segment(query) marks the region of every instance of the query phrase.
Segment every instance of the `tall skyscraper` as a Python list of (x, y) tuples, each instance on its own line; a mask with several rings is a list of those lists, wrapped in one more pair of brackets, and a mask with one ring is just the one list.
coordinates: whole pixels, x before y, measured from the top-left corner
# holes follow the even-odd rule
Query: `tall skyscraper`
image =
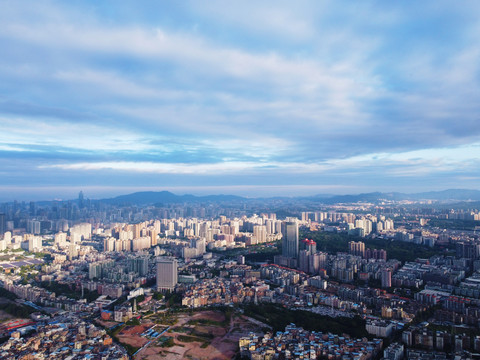
[(4, 213), (0, 213), (0, 235), (3, 235), (5, 233), (6, 229), (6, 224), (5, 215)]
[(163, 257), (159, 257), (157, 260), (157, 291), (173, 291), (178, 281), (178, 265), (177, 260), (173, 258)]
[(79, 192), (78, 201), (78, 205), (80, 209), (84, 208), (85, 204), (84, 200), (84, 196), (83, 191), (81, 191)]
[(36, 214), (36, 206), (35, 202), (31, 201), (29, 207), (29, 212), (30, 216), (35, 216)]
[(286, 222), (282, 223), (282, 237), (283, 235), (282, 244), (282, 255), (285, 257), (294, 258), (298, 258), (299, 252), (299, 239), (298, 222), (294, 219), (290, 219), (288, 217)]
[(382, 288), (388, 288), (392, 286), (392, 273), (390, 269), (383, 269), (381, 273), (381, 284)]

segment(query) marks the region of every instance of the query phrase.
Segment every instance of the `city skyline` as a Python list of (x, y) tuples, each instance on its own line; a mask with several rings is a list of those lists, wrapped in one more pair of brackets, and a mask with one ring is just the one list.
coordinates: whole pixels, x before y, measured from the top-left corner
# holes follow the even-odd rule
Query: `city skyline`
[(370, 1), (352, 5), (346, 2), (276, 2), (274, 8), (267, 2), (198, 3), (92, 2), (39, 1), (34, 3), (2, 1), (0, 45), (4, 50), (0, 62), (0, 136), (0, 201), (66, 199), (75, 197), (81, 189), (90, 198), (109, 197), (132, 192), (167, 190), (180, 194), (230, 194), (253, 197), (328, 194), (355, 194), (376, 191), (418, 192), (454, 188), (477, 189), (480, 176), (479, 67), (480, 5), (470, 0), (457, 7), (453, 1), (428, 1), (411, 5)]

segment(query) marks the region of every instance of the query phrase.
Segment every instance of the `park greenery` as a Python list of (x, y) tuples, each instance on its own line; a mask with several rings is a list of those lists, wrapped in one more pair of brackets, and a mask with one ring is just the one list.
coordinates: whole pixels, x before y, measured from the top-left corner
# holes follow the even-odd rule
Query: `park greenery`
[[(49, 291), (53, 292), (57, 295), (63, 295), (72, 299), (79, 300), (82, 296), (82, 292), (80, 288), (78, 288), (73, 284), (66, 284), (53, 281), (43, 281), (39, 283), (39, 286)], [(87, 289), (84, 289), (84, 298), (89, 302), (93, 301), (97, 299), (99, 295), (97, 291), (91, 291)]]
[(212, 250), (215, 252), (227, 257), (235, 258), (242, 254), (245, 258), (246, 262), (269, 262), (273, 264), (274, 256), (281, 254), (281, 241), (277, 241), (273, 243), (253, 245), (245, 248), (237, 248), (231, 249), (224, 251)]
[(167, 292), (165, 295), (166, 307), (168, 308), (177, 307), (181, 307), (182, 305), (182, 296), (180, 293), (172, 292)]
[(428, 224), (432, 227), (437, 227), (442, 229), (461, 230), (475, 230), (475, 227), (480, 226), (480, 221), (471, 220), (451, 219), (430, 219)]
[(22, 318), (27, 318), (33, 313), (38, 311), (34, 309), (27, 306), (17, 304), (13, 302), (9, 302), (1, 305), (1, 310), (15, 317)]
[(18, 297), (13, 293), (9, 291), (4, 288), (0, 287), (0, 310), (1, 310), (15, 317), (23, 318), (27, 318), (31, 314), (37, 311), (29, 306), (22, 305), (15, 302)]
[(3, 298), (14, 301), (14, 300), (18, 298), (14, 293), (9, 291), (6, 289), (2, 287), (0, 287), (0, 298)]
[(306, 238), (312, 239), (316, 242), (318, 251), (325, 251), (330, 253), (343, 252), (348, 252), (349, 248), (347, 244), (351, 241), (364, 241), (366, 248), (379, 249), (383, 249), (387, 251), (387, 258), (400, 260), (401, 262), (414, 261), (418, 258), (429, 258), (443, 251), (444, 249), (432, 248), (422, 245), (406, 242), (391, 240), (376, 238), (364, 238), (343, 233), (333, 233), (313, 231), (302, 231), (300, 234), (301, 239)]
[[(347, 244), (351, 241), (361, 241), (365, 243), (366, 247), (373, 249), (382, 249), (387, 250), (387, 259), (397, 259), (403, 263), (407, 261), (414, 261), (418, 258), (429, 258), (437, 254), (442, 253), (446, 254), (447, 249), (435, 247), (429, 247), (424, 245), (387, 239), (375, 238), (364, 238), (343, 233), (334, 233), (319, 231), (302, 230), (300, 233), (300, 239), (308, 238), (312, 239), (316, 242), (318, 250), (334, 254), (338, 252), (348, 252), (349, 248)], [(245, 248), (233, 249), (221, 252), (222, 255), (233, 258), (239, 255), (243, 255), (248, 263), (261, 262), (273, 263), (274, 256), (281, 254), (281, 240), (273, 246), (258, 245)]]
[(357, 338), (369, 336), (365, 329), (365, 321), (358, 316), (352, 318), (340, 317), (334, 318), (317, 314), (311, 312), (300, 310), (292, 310), (273, 304), (258, 304), (260, 305), (249, 304), (244, 307), (244, 314), (260, 321), (272, 327), (274, 332), (279, 331), (284, 331), (286, 326), (292, 323), (309, 331), (315, 331), (328, 332), (339, 335), (346, 334)]

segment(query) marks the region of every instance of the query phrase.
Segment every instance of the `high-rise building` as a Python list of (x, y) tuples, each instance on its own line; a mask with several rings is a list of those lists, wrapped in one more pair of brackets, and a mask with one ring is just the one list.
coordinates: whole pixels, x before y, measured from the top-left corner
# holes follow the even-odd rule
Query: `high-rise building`
[(299, 252), (299, 239), (298, 222), (294, 219), (290, 219), (286, 218), (288, 219), (282, 225), (282, 234), (283, 238), (282, 243), (282, 255), (285, 257), (298, 258)]
[(196, 256), (202, 256), (206, 251), (206, 243), (205, 239), (201, 238), (195, 238), (191, 239), (191, 247), (196, 249)]
[(54, 238), (54, 242), (56, 245), (61, 247), (66, 245), (67, 243), (67, 234), (62, 232), (58, 232), (60, 233), (55, 234)]
[(30, 252), (40, 252), (42, 249), (42, 239), (39, 237), (33, 236), (28, 239), (27, 248), (27, 250)]
[(78, 201), (78, 205), (80, 209), (84, 208), (85, 204), (84, 200), (84, 196), (83, 191), (81, 191), (79, 192)]
[(308, 273), (309, 271), (309, 260), (310, 252), (307, 250), (300, 250), (299, 255), (299, 259), (298, 264), (299, 270), (304, 271), (302, 272)]
[(100, 279), (102, 276), (102, 267), (101, 263), (97, 262), (93, 263), (90, 263), (89, 266), (89, 278), (90, 280), (95, 279), (93, 278)]
[(456, 245), (456, 252), (457, 258), (479, 259), (480, 255), (480, 242), (469, 242), (463, 241), (461, 242), (457, 242)]
[(350, 241), (349, 244), (349, 253), (355, 255), (364, 257), (365, 255), (365, 243), (360, 241), (356, 242), (354, 241)]
[(158, 233), (153, 227), (151, 230), (150, 228), (149, 234), (151, 241), (151, 246), (156, 246), (158, 243)]
[(141, 231), (143, 227), (143, 223), (138, 223), (133, 225), (133, 236), (134, 238), (138, 238), (141, 237)]
[(308, 239), (306, 238), (300, 242), (300, 250), (305, 250), (309, 251), (310, 254), (312, 254), (316, 253), (316, 243), (314, 240)]
[(4, 213), (0, 213), (0, 234), (3, 235), (5, 233), (6, 229), (5, 215)]
[(31, 201), (29, 207), (29, 212), (30, 216), (36, 216), (36, 206), (35, 202)]
[(157, 260), (157, 279), (156, 279), (158, 291), (173, 291), (178, 281), (178, 265), (177, 260), (173, 258), (163, 257), (159, 257)]
[(32, 234), (36, 234), (36, 235), (40, 234), (41, 226), (40, 222), (35, 220), (28, 220), (27, 223), (27, 232)]
[(145, 256), (141, 255), (139, 256), (127, 258), (127, 267), (129, 272), (133, 272), (138, 274), (140, 276), (146, 276), (148, 272), (148, 267), (149, 261), (148, 256)]
[(392, 273), (390, 269), (383, 269), (381, 273), (381, 284), (382, 288), (388, 288), (392, 286)]
[(257, 243), (265, 243), (267, 238), (267, 234), (266, 227), (261, 225), (257, 225), (253, 226), (253, 235), (256, 237)]

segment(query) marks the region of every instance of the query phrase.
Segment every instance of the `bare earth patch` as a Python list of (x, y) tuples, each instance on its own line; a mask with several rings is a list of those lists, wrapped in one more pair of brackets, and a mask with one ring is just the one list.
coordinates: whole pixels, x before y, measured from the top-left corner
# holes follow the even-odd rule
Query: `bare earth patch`
[(178, 321), (165, 335), (174, 339), (175, 346), (169, 347), (162, 347), (155, 341), (135, 355), (135, 359), (156, 360), (164, 359), (171, 360), (189, 359), (196, 360), (210, 359), (219, 360), (228, 360), (232, 358), (238, 350), (238, 340), (253, 331), (257, 333), (261, 333), (261, 326), (256, 322), (251, 321), (248, 317), (237, 315), (232, 315), (229, 323), (226, 323), (225, 315), (219, 311), (204, 311), (195, 313), (193, 315), (185, 314), (178, 315)]
[(149, 326), (141, 325), (137, 325), (135, 326), (127, 326), (117, 335), (120, 342), (139, 348), (146, 344), (148, 341), (148, 339), (140, 335), (149, 328)]

